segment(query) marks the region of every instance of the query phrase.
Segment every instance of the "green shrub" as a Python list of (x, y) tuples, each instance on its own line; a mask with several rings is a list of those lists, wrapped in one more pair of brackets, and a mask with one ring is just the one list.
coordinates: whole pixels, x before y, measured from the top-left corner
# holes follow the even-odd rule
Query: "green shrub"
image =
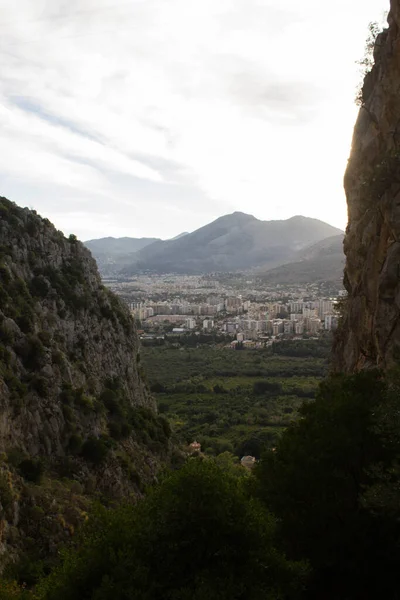
[(63, 416), (67, 423), (73, 423), (75, 420), (75, 414), (71, 406), (67, 404), (66, 404), (62, 406), (62, 408)]
[(109, 433), (111, 437), (117, 440), (121, 439), (122, 435), (121, 429), (121, 425), (119, 422), (111, 421), (108, 425), (108, 427)]
[(77, 455), (81, 453), (83, 444), (83, 441), (81, 436), (77, 434), (72, 434), (69, 439), (68, 448), (69, 453), (73, 455)]
[(50, 289), (49, 283), (43, 275), (34, 276), (31, 281), (29, 287), (31, 293), (33, 297), (43, 298), (47, 297), (48, 293), (49, 293)]
[(103, 462), (107, 455), (109, 450), (104, 440), (93, 436), (87, 439), (83, 444), (81, 453), (84, 458), (93, 464), (97, 465)]
[(63, 558), (63, 565), (36, 589), (40, 600), (65, 600), (97, 598), (103, 600), (138, 598), (149, 600), (167, 599), (186, 600), (239, 600), (244, 598), (278, 600), (295, 598), (301, 593), (305, 572), (304, 565), (288, 562), (274, 544), (275, 520), (264, 511), (256, 501), (250, 499), (238, 482), (238, 478), (226, 473), (211, 461), (191, 460), (180, 470), (165, 478), (161, 485), (148, 493), (146, 499), (135, 506), (127, 506), (114, 510), (102, 510), (88, 522), (80, 543), (66, 553)]
[(122, 415), (123, 413), (122, 407), (121, 405), (119, 396), (117, 392), (111, 389), (105, 389), (100, 396), (100, 400), (112, 415)]
[(18, 448), (12, 448), (8, 450), (7, 455), (7, 459), (8, 463), (15, 467), (18, 467), (21, 462), (26, 458), (26, 455)]
[(44, 330), (37, 332), (37, 336), (44, 346), (48, 347), (51, 345), (52, 341), (52, 337), (50, 332)]
[(35, 459), (25, 458), (18, 466), (19, 471), (23, 478), (31, 482), (36, 483), (40, 483), (44, 470), (43, 464), (40, 459)]
[[(299, 422), (290, 426), (278, 442), (275, 451), (266, 453), (255, 469), (260, 496), (280, 520), (280, 534), (284, 544), (291, 556), (301, 556), (309, 560), (314, 570), (314, 598), (396, 598), (398, 586), (398, 566), (400, 558), (399, 481), (400, 435), (398, 401), (400, 386), (398, 381), (393, 384), (384, 380), (380, 371), (366, 371), (356, 375), (331, 377), (322, 383), (316, 401), (303, 406)], [(369, 506), (371, 489), (373, 504)]]
[(36, 335), (27, 335), (15, 348), (15, 350), (20, 357), (26, 369), (31, 370), (37, 370), (43, 367), (46, 363), (46, 353), (42, 342)]
[(48, 396), (49, 390), (49, 380), (45, 377), (41, 375), (35, 374), (31, 379), (30, 381), (32, 389), (36, 391), (40, 397), (45, 398)]
[(265, 380), (262, 380), (254, 382), (253, 387), (253, 393), (257, 395), (262, 395), (268, 393), (279, 394), (282, 390), (282, 384)]
[(7, 477), (5, 473), (0, 472), (0, 502), (2, 506), (4, 511), (7, 512), (12, 506), (14, 497)]

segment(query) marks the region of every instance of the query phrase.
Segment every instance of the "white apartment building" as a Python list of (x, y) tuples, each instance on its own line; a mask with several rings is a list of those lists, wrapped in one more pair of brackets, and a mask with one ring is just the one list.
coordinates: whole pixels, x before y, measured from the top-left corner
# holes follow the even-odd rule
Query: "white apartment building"
[(291, 313), (302, 313), (303, 311), (304, 306), (304, 302), (300, 301), (296, 302), (289, 303), (289, 309)]
[(196, 325), (196, 320), (193, 318), (187, 318), (185, 321), (185, 327), (190, 330), (195, 329)]
[(318, 312), (321, 319), (327, 315), (328, 315), (332, 314), (334, 305), (335, 304), (333, 301), (329, 300), (320, 300), (319, 303)]
[(281, 320), (277, 320), (275, 321), (274, 321), (272, 326), (273, 330), (273, 335), (278, 335), (284, 333), (284, 322)]

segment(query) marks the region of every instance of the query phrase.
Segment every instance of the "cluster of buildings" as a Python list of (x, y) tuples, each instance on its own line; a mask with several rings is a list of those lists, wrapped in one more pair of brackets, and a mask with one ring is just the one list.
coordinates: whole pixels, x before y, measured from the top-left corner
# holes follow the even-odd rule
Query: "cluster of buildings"
[(181, 301), (163, 302), (144, 301), (129, 303), (134, 316), (141, 321), (144, 330), (150, 330), (155, 327), (161, 327), (167, 324), (173, 327), (172, 332), (179, 334), (196, 331), (219, 332), (235, 337), (238, 342), (283, 336), (298, 336), (304, 334), (316, 335), (320, 332), (334, 330), (338, 323), (338, 316), (335, 310), (336, 299), (330, 298), (296, 299), (284, 299), (277, 302), (253, 302), (240, 296), (225, 297), (211, 296), (199, 304)]
[(159, 302), (147, 301), (131, 302), (130, 307), (132, 314), (141, 321), (150, 319), (154, 321), (185, 322), (188, 329), (193, 329), (197, 326), (191, 324), (196, 320), (192, 317), (213, 317), (222, 314), (241, 314), (246, 312), (250, 307), (250, 301), (243, 300), (242, 296), (229, 296), (225, 298), (218, 296), (208, 296), (205, 302), (197, 303), (192, 303), (185, 301)]
[(108, 286), (126, 301), (133, 315), (140, 323), (145, 335), (161, 335), (173, 331), (178, 334), (194, 332), (213, 332), (226, 335), (239, 341), (264, 344), (265, 340), (288, 336), (317, 335), (321, 332), (334, 330), (338, 324), (338, 315), (335, 307), (338, 297), (345, 296), (346, 292), (340, 289), (340, 284), (315, 283), (311, 284), (269, 285), (252, 275), (215, 274), (199, 276), (169, 275), (142, 275), (128, 281), (109, 282)]
[(275, 337), (283, 335), (290, 336), (297, 336), (306, 333), (316, 335), (322, 330), (329, 331), (336, 329), (338, 322), (338, 316), (335, 310), (336, 301), (332, 299), (319, 299), (311, 301), (300, 300), (287, 303), (275, 303), (265, 306), (257, 307), (253, 319), (249, 318), (244, 319), (239, 317), (224, 323), (224, 330), (228, 333), (236, 333), (238, 341), (243, 341), (247, 339), (256, 339), (263, 335)]

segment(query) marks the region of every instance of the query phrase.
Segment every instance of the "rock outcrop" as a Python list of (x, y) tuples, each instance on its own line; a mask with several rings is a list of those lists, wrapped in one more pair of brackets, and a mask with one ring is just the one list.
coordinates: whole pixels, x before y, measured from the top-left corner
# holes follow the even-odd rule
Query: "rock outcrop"
[(147, 389), (142, 370), (135, 326), (127, 307), (102, 285), (96, 264), (89, 251), (73, 235), (66, 239), (48, 220), (40, 218), (34, 211), (20, 208), (4, 198), (0, 198), (0, 571), (2, 563), (1, 555), (11, 548), (27, 548), (27, 540), (44, 531), (42, 542), (44, 556), (53, 550), (83, 517), (91, 497), (114, 499), (140, 494), (143, 486), (151, 482), (169, 450), (169, 425), (155, 410), (155, 404)]
[(400, 356), (400, 0), (392, 0), (388, 21), (389, 27), (377, 36), (374, 53), (375, 64), (371, 72), (366, 75), (362, 92), (362, 104), (355, 128), (351, 154), (345, 177), (345, 187), (347, 198), (349, 219), (344, 244), (346, 259), (344, 283), (348, 292), (335, 345), (335, 369), (350, 372), (375, 366), (389, 368)]

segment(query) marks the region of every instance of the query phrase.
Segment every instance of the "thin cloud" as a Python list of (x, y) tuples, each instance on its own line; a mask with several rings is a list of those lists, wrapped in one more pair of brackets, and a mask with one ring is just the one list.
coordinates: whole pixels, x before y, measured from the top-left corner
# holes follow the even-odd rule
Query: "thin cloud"
[[(27, 205), (32, 195), (36, 207), (55, 219), (58, 227), (76, 226), (81, 236), (89, 237), (108, 226), (113, 235), (131, 230), (138, 235), (169, 237), (230, 210), (243, 209), (262, 218), (279, 218), (301, 212), (344, 226), (345, 202), (341, 183), (356, 111), (352, 101), (357, 72), (354, 62), (362, 52), (367, 23), (379, 15), (375, 0), (339, 0), (331, 6), (328, 20), (319, 0), (289, 0), (279, 7), (274, 0), (122, 0), (112, 3), (108, 0), (1, 0), (0, 37), (0, 137), (2, 192)], [(90, 223), (91, 210), (97, 217), (96, 227)], [(75, 218), (68, 219), (70, 206)]]

